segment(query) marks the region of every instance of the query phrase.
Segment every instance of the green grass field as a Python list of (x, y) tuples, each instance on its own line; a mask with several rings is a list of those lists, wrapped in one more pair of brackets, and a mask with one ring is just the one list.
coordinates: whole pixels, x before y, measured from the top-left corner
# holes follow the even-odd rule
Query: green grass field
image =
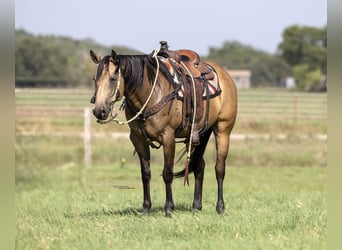
[[(206, 163), (203, 197), (203, 210), (195, 213), (191, 211), (194, 179), (190, 176), (190, 187), (183, 187), (183, 180), (176, 179), (173, 184), (175, 208), (172, 218), (164, 218), (165, 191), (162, 176), (162, 150), (153, 150), (151, 160), (152, 176), (151, 191), (153, 207), (149, 216), (143, 216), (140, 211), (142, 204), (142, 187), (137, 155), (133, 156), (133, 147), (127, 139), (111, 139), (111, 133), (127, 131), (127, 126), (101, 125), (92, 120), (91, 131), (105, 133), (101, 138), (92, 137), (92, 166), (83, 167), (83, 138), (79, 135), (83, 130), (83, 117), (22, 115), (16, 117), (16, 141), (15, 145), (16, 161), (16, 233), (15, 237), (16, 249), (291, 249), (327, 249), (327, 190), (326, 186), (327, 164), (327, 142), (313, 138), (317, 134), (325, 134), (327, 130), (325, 119), (295, 120), (247, 117), (242, 114), (237, 121), (234, 133), (269, 134), (289, 134), (286, 140), (273, 136), (269, 139), (232, 140), (228, 159), (224, 191), (226, 210), (223, 215), (218, 215), (215, 210), (217, 193), (214, 169), (215, 152), (213, 140), (209, 142), (205, 157)], [(91, 91), (81, 92), (77, 90), (49, 91), (34, 91), (28, 90), (16, 93), (16, 102), (19, 108), (28, 107), (48, 108), (52, 106), (71, 107), (87, 106)], [(251, 90), (241, 98), (241, 110), (249, 110), (248, 104), (257, 94), (270, 95), (265, 100), (270, 103), (276, 102), (277, 96), (274, 92)], [(176, 171), (183, 168), (184, 161), (174, 167)], [(304, 134), (309, 135), (305, 140), (299, 137)], [(25, 131), (34, 132), (30, 135), (24, 135)], [(61, 136), (51, 136), (58, 132)], [(184, 146), (178, 145), (177, 151)]]
[(153, 206), (149, 216), (145, 216), (140, 213), (142, 202), (142, 191), (139, 171), (136, 166), (130, 165), (121, 166), (117, 165), (93, 166), (81, 171), (78, 166), (70, 164), (46, 173), (40, 183), (22, 184), (18, 183), (16, 195), (16, 212), (17, 220), (16, 249), (219, 249), (327, 249), (327, 203), (325, 179), (327, 168), (269, 167), (262, 168), (248, 167), (229, 167), (225, 184), (225, 193), (226, 211), (222, 216), (215, 213), (216, 185), (213, 168), (207, 168), (204, 185), (203, 208), (201, 212), (192, 213), (191, 209), (194, 178), (190, 177), (190, 187), (183, 187), (182, 180), (174, 180), (174, 192), (175, 210), (172, 218), (165, 218), (163, 209), (165, 197), (160, 167), (153, 167), (151, 191)]

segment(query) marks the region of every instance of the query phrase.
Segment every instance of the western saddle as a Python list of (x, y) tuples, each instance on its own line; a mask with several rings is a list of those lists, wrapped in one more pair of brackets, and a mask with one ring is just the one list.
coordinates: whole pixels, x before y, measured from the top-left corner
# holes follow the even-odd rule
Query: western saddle
[[(184, 87), (184, 99), (183, 112), (185, 119), (183, 119), (182, 128), (190, 119), (190, 122), (195, 114), (194, 124), (189, 124), (193, 126), (193, 135), (191, 139), (192, 144), (195, 146), (199, 144), (199, 132), (198, 123), (201, 119), (203, 115), (203, 92), (208, 80), (212, 80), (215, 76), (205, 63), (201, 61), (200, 56), (194, 51), (185, 49), (173, 51), (169, 50), (168, 45), (166, 41), (160, 41), (161, 46), (158, 55), (167, 58), (174, 67), (182, 80)], [(196, 107), (194, 104), (194, 96), (196, 96)], [(207, 111), (208, 113), (208, 106)]]

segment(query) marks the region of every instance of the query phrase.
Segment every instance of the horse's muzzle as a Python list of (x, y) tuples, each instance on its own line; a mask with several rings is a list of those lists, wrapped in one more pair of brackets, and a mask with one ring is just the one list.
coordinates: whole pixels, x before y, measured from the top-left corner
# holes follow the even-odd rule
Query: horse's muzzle
[(100, 120), (106, 120), (109, 114), (110, 110), (109, 108), (105, 107), (96, 107), (93, 109), (93, 113), (96, 118)]

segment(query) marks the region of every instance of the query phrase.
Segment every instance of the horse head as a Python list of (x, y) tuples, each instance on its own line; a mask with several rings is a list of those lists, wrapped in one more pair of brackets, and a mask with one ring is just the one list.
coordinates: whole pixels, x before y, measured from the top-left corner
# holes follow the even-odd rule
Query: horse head
[(103, 58), (97, 55), (90, 49), (90, 56), (93, 62), (97, 64), (97, 68), (96, 72), (93, 77), (95, 84), (95, 92), (93, 96), (90, 101), (92, 103), (95, 105), (93, 112), (94, 116), (99, 120), (103, 121), (107, 119), (112, 110), (114, 103), (122, 99), (124, 91), (124, 85), (119, 83), (124, 82), (121, 74), (120, 65), (120, 61), (115, 51), (112, 50), (111, 55), (104, 56)]

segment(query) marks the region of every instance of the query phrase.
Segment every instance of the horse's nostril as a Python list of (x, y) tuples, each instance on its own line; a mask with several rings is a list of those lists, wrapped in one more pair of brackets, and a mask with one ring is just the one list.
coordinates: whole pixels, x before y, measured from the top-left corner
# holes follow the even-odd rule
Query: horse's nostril
[(102, 118), (106, 118), (106, 112), (105, 108), (101, 107), (100, 111), (101, 109), (101, 114)]

